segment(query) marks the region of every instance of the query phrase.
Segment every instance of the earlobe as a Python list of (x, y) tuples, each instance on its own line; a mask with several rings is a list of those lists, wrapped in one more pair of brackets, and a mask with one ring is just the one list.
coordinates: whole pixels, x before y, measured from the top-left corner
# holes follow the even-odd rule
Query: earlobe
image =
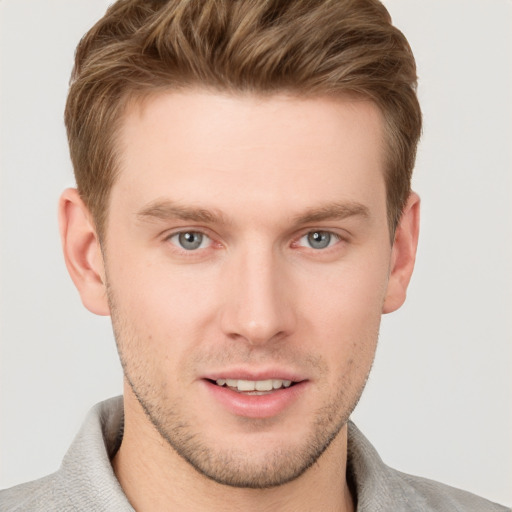
[(99, 315), (110, 315), (106, 291), (104, 265), (99, 241), (91, 215), (76, 189), (67, 189), (62, 193), (59, 203), (59, 223), (62, 246), (67, 269), (80, 295), (84, 306), (92, 312)]
[(405, 300), (407, 289), (413, 270), (415, 261), (419, 231), (420, 207), (420, 198), (416, 193), (411, 192), (401, 217), (399, 224), (396, 229), (391, 258), (390, 272), (386, 296), (383, 306), (383, 313), (389, 313), (394, 311), (401, 307)]

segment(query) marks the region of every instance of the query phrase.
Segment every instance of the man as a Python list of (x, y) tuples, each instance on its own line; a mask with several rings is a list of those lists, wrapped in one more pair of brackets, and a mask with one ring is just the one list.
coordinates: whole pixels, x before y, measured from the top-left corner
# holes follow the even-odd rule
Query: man
[(117, 2), (80, 44), (65, 117), (79, 190), (64, 191), (60, 205), (61, 231), (67, 267), (87, 309), (111, 317), (125, 374), (124, 410), (119, 399), (102, 404), (92, 412), (57, 474), (3, 494), (8, 510), (131, 510), (212, 510), (243, 508), (254, 510), (504, 510), (469, 494), (395, 472), (384, 466), (362, 434), (348, 420), (364, 386), (373, 359), (381, 314), (396, 310), (402, 305), (414, 262), (418, 230), (419, 200), (409, 186), (421, 121), (415, 94), (415, 65), (406, 40), (390, 23), (386, 11), (376, 2), (131, 2)]

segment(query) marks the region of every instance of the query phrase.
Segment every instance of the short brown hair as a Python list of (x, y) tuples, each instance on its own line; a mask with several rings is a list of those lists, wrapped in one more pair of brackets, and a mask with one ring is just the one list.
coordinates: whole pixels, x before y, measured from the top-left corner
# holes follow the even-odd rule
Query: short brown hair
[(410, 184), (421, 127), (421, 113), (416, 95), (416, 66), (410, 46), (402, 33), (391, 24), (391, 19), (383, 4), (374, 0), (118, 0), (82, 39), (78, 46), (65, 115), (69, 144), (78, 190), (93, 216), (100, 238), (104, 231), (107, 216), (109, 193), (116, 176), (116, 137), (127, 101), (156, 91), (198, 86), (221, 91), (266, 94), (285, 92), (300, 95), (357, 94), (376, 102), (385, 118), (387, 157), (385, 175), (389, 227), (392, 236), (410, 191)]

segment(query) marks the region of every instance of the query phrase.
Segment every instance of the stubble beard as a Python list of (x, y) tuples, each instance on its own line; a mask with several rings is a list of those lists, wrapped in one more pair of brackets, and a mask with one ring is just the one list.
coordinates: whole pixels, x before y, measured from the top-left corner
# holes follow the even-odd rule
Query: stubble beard
[(175, 413), (172, 406), (163, 408), (155, 403), (141, 388), (133, 383), (125, 369), (125, 375), (134, 395), (151, 423), (172, 449), (202, 475), (219, 484), (240, 488), (263, 489), (280, 486), (298, 478), (316, 463), (345, 425), (356, 403), (348, 409), (344, 415), (340, 415), (340, 408), (335, 403), (317, 412), (316, 417), (311, 434), (297, 446), (275, 449), (269, 454), (255, 462), (245, 453), (235, 449), (222, 451), (208, 444), (191, 424)]
[(216, 483), (238, 488), (264, 489), (280, 486), (297, 479), (316, 463), (344, 427), (359, 400), (366, 383), (370, 368), (356, 391), (347, 396), (346, 390), (353, 387), (341, 377), (335, 395), (322, 407), (315, 411), (310, 433), (297, 445), (278, 448), (255, 461), (242, 451), (234, 447), (228, 450), (216, 449), (210, 441), (179, 412), (185, 409), (176, 402), (170, 402), (161, 387), (159, 392), (145, 378), (152, 373), (151, 364), (142, 365), (139, 358), (136, 363), (125, 355), (124, 347), (129, 345), (131, 354), (138, 353), (133, 349), (144, 347), (144, 342), (132, 335), (125, 319), (121, 318), (110, 298), (112, 322), (118, 351), (126, 380), (148, 419), (168, 445), (200, 474)]

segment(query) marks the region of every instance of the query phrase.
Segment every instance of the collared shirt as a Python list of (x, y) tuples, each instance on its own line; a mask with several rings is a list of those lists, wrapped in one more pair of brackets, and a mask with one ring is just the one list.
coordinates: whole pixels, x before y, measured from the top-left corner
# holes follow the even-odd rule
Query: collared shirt
[[(51, 511), (68, 512), (97, 512), (101, 511), (129, 512), (134, 510), (125, 495), (112, 469), (111, 460), (121, 443), (123, 423), (123, 406), (121, 396), (98, 404), (90, 412), (63, 460), (61, 467), (56, 473), (35, 481), (23, 484), (0, 492), (0, 512), (47, 512)], [(353, 423), (349, 423), (348, 438), (348, 461), (347, 466), (348, 478), (356, 494), (357, 512), (403, 512), (407, 511), (422, 512), (506, 512), (511, 510), (466, 492), (429, 480), (408, 475), (394, 470), (385, 465), (373, 447)], [(345, 476), (340, 474), (340, 486)]]

